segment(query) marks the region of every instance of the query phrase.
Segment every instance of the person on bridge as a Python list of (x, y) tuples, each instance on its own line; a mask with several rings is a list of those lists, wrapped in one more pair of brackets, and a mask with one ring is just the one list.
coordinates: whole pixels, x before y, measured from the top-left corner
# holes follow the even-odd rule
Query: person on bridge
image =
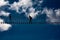
[(32, 23), (32, 18), (29, 14), (29, 23)]

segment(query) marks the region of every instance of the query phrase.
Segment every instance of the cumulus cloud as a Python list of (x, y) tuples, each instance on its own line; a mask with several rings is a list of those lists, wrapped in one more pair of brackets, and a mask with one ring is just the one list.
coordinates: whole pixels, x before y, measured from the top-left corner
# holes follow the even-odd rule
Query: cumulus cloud
[[(12, 4), (11, 5), (10, 9), (15, 10), (18, 12), (19, 12), (19, 8), (22, 6), (25, 11), (26, 9), (26, 8), (30, 7), (31, 5), (32, 7), (32, 3), (31, 0), (26, 0), (28, 1), (24, 0), (19, 0), (19, 2), (15, 2)], [(24, 8), (25, 8), (25, 9), (24, 9)]]
[(0, 7), (6, 5), (10, 4), (9, 3), (9, 2), (4, 0), (0, 0)]
[(28, 17), (31, 16), (33, 19), (37, 16), (39, 11), (34, 11), (36, 10), (32, 7), (30, 8), (29, 9), (29, 13), (24, 14)]
[(44, 8), (42, 12), (42, 14), (45, 13), (47, 17), (46, 21), (49, 22), (53, 23), (57, 23), (60, 22), (59, 19), (60, 21), (60, 9), (54, 9), (56, 10), (45, 8)]
[[(16, 10), (16, 12), (21, 13), (19, 10), (21, 6), (22, 7), (22, 11), (25, 12), (25, 13), (28, 18), (29, 14), (32, 18), (34, 18), (38, 15), (38, 11), (35, 12), (35, 9), (31, 6), (35, 5), (32, 3), (32, 0), (26, 0), (28, 1), (24, 0), (19, 0), (19, 2), (15, 2), (9, 6), (12, 6), (8, 9)], [(37, 2), (39, 2), (39, 4), (41, 4), (43, 3), (43, 0), (41, 0)], [(26, 12), (27, 8), (29, 8), (29, 13)], [(36, 1), (37, 1), (38, 0), (36, 0)], [(36, 3), (36, 2), (35, 1), (35, 3)]]
[(0, 16), (4, 16), (8, 17), (10, 13), (4, 11), (0, 11)]
[[(0, 18), (0, 31), (6, 31), (12, 26), (9, 24), (5, 23), (3, 19)], [(3, 25), (3, 23), (4, 23), (4, 24)]]
[(56, 9), (55, 12), (56, 12), (56, 16), (58, 16), (59, 18), (60, 14), (60, 9)]
[[(13, 4), (9, 4), (9, 2), (8, 1), (0, 0), (0, 7), (8, 4), (10, 5), (10, 8), (8, 9), (14, 10), (19, 13), (20, 13), (19, 9), (21, 8), (19, 7), (22, 7), (22, 11), (26, 13), (25, 14), (28, 18), (30, 15), (33, 19), (37, 17), (35, 16), (37, 16), (39, 11), (35, 11), (35, 8), (31, 7), (35, 4), (32, 3), (32, 0), (19, 0), (19, 2), (14, 2)], [(47, 17), (46, 21), (49, 22), (60, 22), (59, 19), (60, 21), (60, 9), (53, 9), (43, 8), (43, 11), (39, 13), (44, 14), (45, 13)], [(2, 11), (0, 11), (0, 16), (7, 16), (8, 17), (10, 13)], [(43, 2), (43, 0), (40, 0), (39, 3), (40, 6)], [(28, 13), (26, 12), (27, 8), (29, 8), (29, 12)], [(34, 0), (36, 1), (37, 1), (38, 0)], [(38, 2), (34, 2), (36, 3)]]

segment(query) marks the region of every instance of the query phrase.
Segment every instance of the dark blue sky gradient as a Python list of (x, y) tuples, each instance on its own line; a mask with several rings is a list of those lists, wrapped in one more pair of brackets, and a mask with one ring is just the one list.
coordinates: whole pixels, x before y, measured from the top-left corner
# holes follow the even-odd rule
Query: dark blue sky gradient
[(60, 8), (60, 0), (44, 0), (43, 6), (50, 8), (55, 8), (56, 9)]
[[(44, 14), (43, 15), (37, 16), (37, 18), (34, 20), (33, 21), (41, 21), (41, 22), (44, 22), (45, 24), (13, 24), (11, 29), (9, 30), (4, 32), (0, 32), (0, 40), (60, 40), (60, 25), (46, 24), (45, 21), (46, 20), (46, 15)], [(20, 16), (16, 11), (10, 10), (8, 8), (10, 7), (6, 5), (6, 6), (4, 6), (0, 8), (2, 10), (6, 11), (6, 12), (10, 12), (12, 16), (12, 19), (17, 20), (20, 19), (19, 21), (22, 20), (22, 21), (28, 21), (30, 19), (26, 18), (26, 16), (24, 15), (24, 13), (21, 14)], [(42, 8), (41, 9), (43, 9), (44, 7), (53, 8), (57, 9), (60, 8), (60, 0), (44, 0), (43, 4), (42, 4)], [(38, 3), (32, 6), (37, 10), (40, 10), (38, 5), (37, 5)], [(18, 0), (9, 0), (9, 3), (12, 4), (15, 1), (18, 2)], [(6, 21), (7, 19), (4, 19)], [(44, 18), (42, 19), (42, 18)], [(3, 8), (4, 7), (4, 8)], [(9, 18), (8, 18), (9, 19)]]

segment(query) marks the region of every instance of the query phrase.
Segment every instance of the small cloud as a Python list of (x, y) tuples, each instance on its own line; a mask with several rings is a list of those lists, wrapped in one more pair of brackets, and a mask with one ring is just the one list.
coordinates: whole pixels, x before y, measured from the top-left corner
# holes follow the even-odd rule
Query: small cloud
[(0, 16), (4, 16), (8, 17), (10, 13), (4, 11), (0, 11)]
[(33, 19), (36, 18), (37, 14), (38, 16), (38, 12), (33, 12), (29, 13), (29, 14)]
[(43, 3), (43, 0), (40, 0), (39, 3)]
[(60, 14), (60, 9), (56, 9), (55, 12), (57, 17), (58, 16), (59, 18)]
[(0, 0), (0, 7), (5, 5), (9, 4), (9, 2), (4, 0)]
[(29, 13), (25, 13), (25, 14), (28, 18), (30, 15), (33, 19), (37, 17), (35, 16), (37, 16), (39, 11), (34, 12), (36, 11), (35, 10), (32, 6), (30, 9), (29, 7)]
[[(0, 31), (7, 31), (12, 26), (10, 24), (4, 23), (4, 20), (0, 18)], [(3, 22), (1, 23), (1, 22)], [(4, 23), (4, 24), (3, 24)]]

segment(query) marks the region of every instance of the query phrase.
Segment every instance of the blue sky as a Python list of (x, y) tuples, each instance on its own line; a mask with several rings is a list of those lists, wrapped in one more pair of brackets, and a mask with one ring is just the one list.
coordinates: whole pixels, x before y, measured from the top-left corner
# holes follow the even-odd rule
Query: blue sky
[[(0, 0), (0, 22), (1, 22), (5, 23), (3, 24), (0, 23), (0, 40), (60, 40), (60, 0), (26, 0), (28, 1), (24, 0)], [(7, 22), (29, 22), (29, 14), (32, 18), (32, 22), (43, 22), (43, 24), (38, 24), (40, 23), (36, 24), (11, 24)], [(11, 20), (12, 19), (11, 21), (9, 17), (10, 15), (12, 16)], [(56, 22), (58, 23), (55, 23)]]

